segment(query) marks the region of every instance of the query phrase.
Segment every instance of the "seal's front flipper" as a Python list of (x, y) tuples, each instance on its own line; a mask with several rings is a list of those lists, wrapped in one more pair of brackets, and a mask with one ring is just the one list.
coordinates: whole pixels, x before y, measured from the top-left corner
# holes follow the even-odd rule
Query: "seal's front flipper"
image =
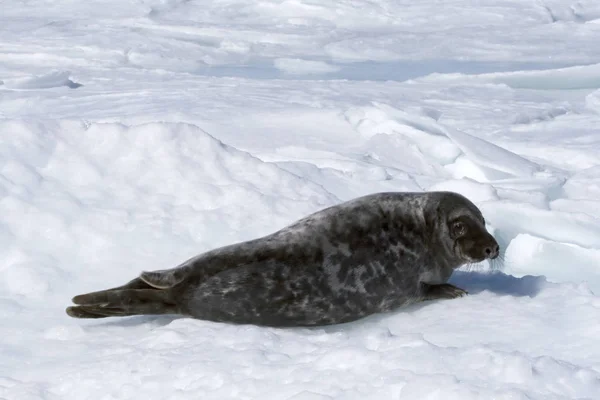
[(72, 301), (78, 306), (71, 306), (66, 309), (66, 313), (70, 316), (76, 318), (100, 318), (118, 316), (145, 315), (172, 314), (178, 314), (178, 308), (169, 291), (165, 290), (147, 289), (127, 289), (123, 290), (108, 290), (96, 292), (75, 296)]
[(467, 291), (450, 284), (445, 283), (445, 284), (434, 285), (424, 284), (424, 300), (449, 299), (465, 296), (469, 293)]

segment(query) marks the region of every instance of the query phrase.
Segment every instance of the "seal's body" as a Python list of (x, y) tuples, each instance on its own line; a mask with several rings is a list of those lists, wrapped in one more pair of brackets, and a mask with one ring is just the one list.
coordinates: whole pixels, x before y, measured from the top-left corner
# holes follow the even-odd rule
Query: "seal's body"
[(498, 244), (486, 230), (481, 212), (474, 204), (461, 195), (450, 192), (424, 192), (420, 193), (380, 193), (362, 197), (319, 211), (277, 232), (261, 238), (216, 249), (192, 258), (174, 269), (142, 273), (140, 277), (118, 288), (76, 296), (72, 301), (79, 305), (66, 309), (70, 316), (81, 318), (96, 318), (142, 314), (181, 314), (204, 320), (272, 326), (304, 326), (327, 325), (352, 321), (371, 314), (389, 311), (405, 305), (429, 299), (459, 297), (467, 292), (446, 283), (453, 270), (467, 263), (480, 261), (498, 256)]

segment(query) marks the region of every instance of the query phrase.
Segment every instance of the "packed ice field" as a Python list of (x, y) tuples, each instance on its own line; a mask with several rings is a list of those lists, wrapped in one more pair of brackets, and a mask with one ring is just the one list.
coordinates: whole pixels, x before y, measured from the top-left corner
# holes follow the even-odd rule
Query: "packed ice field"
[[(600, 399), (600, 29), (600, 2), (593, 0), (410, 0), (13, 0), (0, 6), (0, 400), (258, 399), (295, 400), (367, 399), (432, 400), (526, 400)], [(464, 194), (482, 210), (489, 230), (500, 244), (503, 263), (493, 267), (486, 262), (457, 271), (450, 280), (469, 291), (469, 297), (427, 303), (337, 326), (285, 329), (216, 323), (170, 316), (145, 316), (84, 321), (70, 318), (63, 312), (73, 295), (120, 285), (144, 271), (169, 268), (204, 251), (271, 233), (312, 212), (371, 192), (449, 190)]]

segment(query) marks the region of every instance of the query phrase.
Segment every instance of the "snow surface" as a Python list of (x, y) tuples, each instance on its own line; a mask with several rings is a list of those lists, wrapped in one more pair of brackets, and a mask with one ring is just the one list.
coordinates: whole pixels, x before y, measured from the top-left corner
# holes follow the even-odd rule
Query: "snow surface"
[[(16, 0), (3, 3), (0, 23), (0, 400), (230, 399), (441, 399), (600, 399), (600, 11), (598, 0), (573, 0), (393, 0)], [(168, 268), (207, 249), (270, 233), (311, 212), (363, 194), (392, 190), (455, 190), (468, 196), (481, 208), (502, 249), (503, 265), (478, 265), (455, 272), (451, 280), (471, 293), (465, 298), (427, 303), (349, 324), (315, 329), (278, 329), (231, 325), (171, 317), (138, 317), (85, 321), (71, 319), (63, 312), (73, 295), (121, 284), (145, 270)]]

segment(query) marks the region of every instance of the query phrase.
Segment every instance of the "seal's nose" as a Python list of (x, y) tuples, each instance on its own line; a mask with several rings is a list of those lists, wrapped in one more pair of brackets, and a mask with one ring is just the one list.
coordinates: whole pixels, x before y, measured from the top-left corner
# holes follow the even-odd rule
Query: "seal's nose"
[(493, 259), (497, 258), (499, 254), (499, 247), (496, 243), (495, 245), (485, 247), (484, 249), (485, 255), (486, 258)]

